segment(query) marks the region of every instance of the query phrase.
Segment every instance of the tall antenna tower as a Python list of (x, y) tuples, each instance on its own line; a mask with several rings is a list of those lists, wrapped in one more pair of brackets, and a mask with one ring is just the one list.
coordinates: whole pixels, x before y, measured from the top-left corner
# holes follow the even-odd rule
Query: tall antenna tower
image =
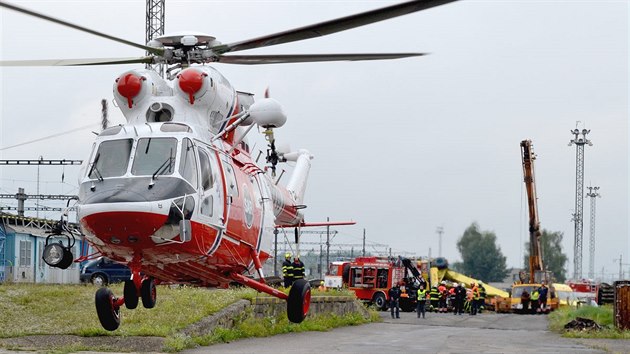
[(574, 272), (573, 279), (582, 279), (582, 251), (583, 229), (583, 219), (584, 165), (584, 145), (587, 144), (592, 147), (592, 142), (585, 137), (591, 130), (584, 129), (580, 130), (576, 128), (570, 132), (576, 137), (570, 141), (569, 146), (576, 144), (576, 192), (574, 220), (575, 239), (574, 240)]
[(438, 233), (439, 237), (439, 241), (438, 256), (441, 257), (442, 257), (442, 236), (444, 232), (444, 228), (442, 226), (438, 226), (436, 232)]
[[(145, 43), (149, 43), (152, 39), (163, 35), (165, 30), (165, 0), (146, 0), (146, 32)], [(161, 62), (157, 64), (146, 64), (146, 68), (156, 71), (161, 77), (164, 77), (164, 66)], [(147, 55), (152, 54), (147, 52)]]
[(589, 271), (588, 275), (590, 279), (594, 279), (595, 275), (594, 267), (595, 251), (595, 231), (596, 209), (596, 197), (601, 197), (598, 192), (601, 187), (595, 187), (589, 186), (587, 196), (591, 198), (590, 209), (590, 233), (589, 256)]

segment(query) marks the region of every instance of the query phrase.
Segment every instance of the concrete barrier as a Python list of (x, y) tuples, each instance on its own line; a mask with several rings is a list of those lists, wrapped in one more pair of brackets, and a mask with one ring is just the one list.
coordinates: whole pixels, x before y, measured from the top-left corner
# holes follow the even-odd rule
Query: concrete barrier
[[(233, 304), (212, 315), (207, 317), (196, 323), (189, 326), (182, 331), (183, 335), (194, 336), (198, 336), (210, 333), (217, 327), (229, 328), (233, 327), (235, 320), (240, 316), (244, 315), (249, 308), (252, 311), (254, 316), (258, 318), (267, 317), (286, 316), (286, 301), (273, 297), (257, 297), (251, 303), (247, 300), (240, 300)], [(312, 296), (309, 311), (309, 316), (315, 316), (319, 314), (333, 313), (339, 315), (343, 315), (351, 313), (358, 313), (366, 318), (370, 317), (369, 313), (362, 303), (353, 297), (347, 296)]]

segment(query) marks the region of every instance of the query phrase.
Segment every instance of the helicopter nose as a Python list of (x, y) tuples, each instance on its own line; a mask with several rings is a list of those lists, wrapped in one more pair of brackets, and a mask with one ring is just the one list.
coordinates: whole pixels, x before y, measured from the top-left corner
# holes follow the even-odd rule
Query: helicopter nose
[(156, 213), (140, 211), (105, 211), (101, 212), (97, 212), (82, 216), (80, 220), (81, 224), (86, 231), (92, 234), (104, 242), (116, 244), (127, 243), (148, 242), (150, 238), (158, 229), (164, 225), (167, 220), (167, 215)]

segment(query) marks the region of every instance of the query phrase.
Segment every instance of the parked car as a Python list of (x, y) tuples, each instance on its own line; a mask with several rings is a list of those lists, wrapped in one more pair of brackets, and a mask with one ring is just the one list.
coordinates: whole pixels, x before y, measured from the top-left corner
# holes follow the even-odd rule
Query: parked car
[(85, 283), (89, 282), (95, 285), (102, 286), (112, 283), (124, 281), (130, 279), (131, 275), (130, 269), (126, 266), (115, 262), (105, 257), (101, 257), (88, 262), (82, 269), (80, 277), (81, 282)]

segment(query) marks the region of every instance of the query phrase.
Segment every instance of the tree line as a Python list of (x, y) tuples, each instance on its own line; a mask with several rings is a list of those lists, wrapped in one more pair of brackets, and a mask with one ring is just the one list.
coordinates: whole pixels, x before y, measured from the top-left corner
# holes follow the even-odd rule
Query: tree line
[[(456, 262), (451, 266), (454, 270), (476, 279), (480, 279), (487, 282), (502, 282), (509, 272), (506, 263), (506, 259), (496, 241), (497, 239), (495, 232), (482, 230), (477, 223), (473, 222), (464, 232), (457, 242), (457, 248), (462, 258), (462, 262)], [(563, 232), (553, 232), (542, 229), (541, 244), (544, 268), (551, 272), (556, 282), (563, 282), (567, 279), (565, 265), (568, 259), (562, 250)], [(529, 242), (526, 242), (523, 263), (523, 268), (527, 270), (529, 266)]]

